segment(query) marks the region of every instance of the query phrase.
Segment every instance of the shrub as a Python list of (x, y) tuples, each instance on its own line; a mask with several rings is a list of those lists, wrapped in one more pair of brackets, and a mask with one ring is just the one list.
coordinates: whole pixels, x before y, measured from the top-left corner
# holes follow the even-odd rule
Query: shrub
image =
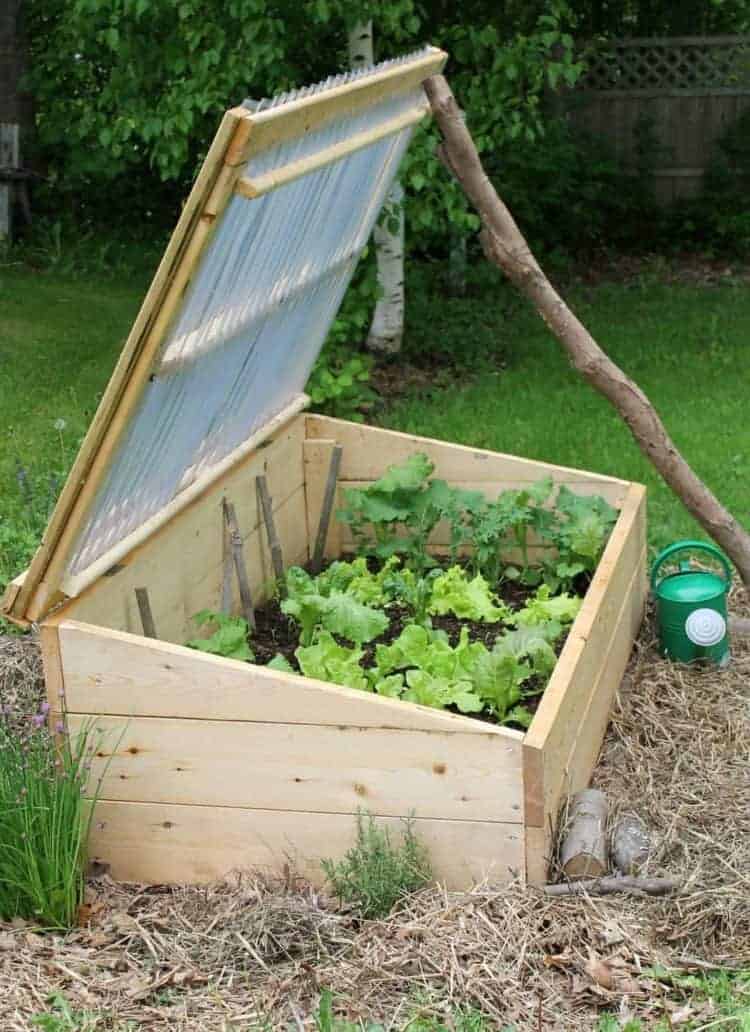
[(357, 817), (357, 836), (355, 844), (340, 862), (325, 858), (321, 863), (332, 889), (341, 902), (356, 906), (366, 918), (385, 917), (403, 897), (424, 887), (432, 878), (431, 866), (427, 852), (416, 836), (411, 819), (406, 822), (402, 842), (396, 846), (392, 843), (387, 829), (377, 825), (370, 815), (360, 813)]
[(89, 832), (94, 802), (84, 798), (88, 783), (94, 736), (94, 724), (85, 724), (75, 736), (55, 738), (47, 727), (49, 705), (44, 702), (39, 711), (21, 721), (4, 706), (0, 719), (0, 918), (6, 920), (19, 917), (37, 922), (44, 927), (65, 929), (74, 925), (83, 894)]

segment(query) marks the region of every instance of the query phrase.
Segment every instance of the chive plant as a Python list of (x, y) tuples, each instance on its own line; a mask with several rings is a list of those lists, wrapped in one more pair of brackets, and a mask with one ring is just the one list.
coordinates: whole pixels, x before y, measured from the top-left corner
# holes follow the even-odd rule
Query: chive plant
[(43, 703), (38, 712), (21, 720), (9, 707), (3, 707), (0, 717), (0, 919), (21, 917), (47, 928), (64, 929), (74, 925), (83, 896), (88, 837), (98, 785), (93, 798), (86, 798), (96, 733), (93, 723), (86, 724), (72, 738), (65, 735), (62, 723), (52, 730), (49, 726), (49, 703)]

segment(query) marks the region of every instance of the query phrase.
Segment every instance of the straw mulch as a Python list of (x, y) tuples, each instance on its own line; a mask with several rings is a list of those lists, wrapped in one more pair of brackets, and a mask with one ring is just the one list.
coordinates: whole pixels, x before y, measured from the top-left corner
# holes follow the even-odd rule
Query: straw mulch
[[(390, 920), (363, 922), (288, 873), (275, 884), (250, 874), (204, 888), (121, 886), (104, 879), (92, 882), (80, 929), (64, 937), (41, 935), (25, 924), (0, 926), (1, 1030), (27, 1030), (30, 1016), (46, 1009), (45, 998), (60, 991), (76, 1010), (100, 1016), (95, 1029), (206, 1032), (314, 1028), (312, 1015), (321, 987), (333, 990), (342, 1016), (383, 1020), (386, 1028), (401, 1029), (414, 1014), (442, 1018), (455, 1006), (474, 1006), (488, 1017), (493, 1028), (513, 1027), (519, 1032), (595, 1030), (601, 1010), (642, 1017), (647, 1028), (666, 1012), (676, 1028), (689, 1017), (711, 1022), (711, 1010), (696, 1014), (679, 994), (654, 976), (655, 964), (690, 972), (713, 966), (750, 966), (750, 638), (734, 643), (732, 667), (724, 671), (688, 669), (659, 660), (654, 648), (652, 624), (646, 622), (618, 699), (594, 783), (608, 793), (615, 814), (635, 807), (655, 838), (649, 872), (680, 878), (685, 885), (678, 896), (664, 899), (621, 897), (551, 899), (523, 886), (480, 886), (468, 893), (447, 893), (435, 888), (415, 895)], [(33, 707), (39, 691), (38, 659), (16, 640), (0, 648), (0, 688)], [(735, 590), (732, 611), (749, 613), (746, 596)]]

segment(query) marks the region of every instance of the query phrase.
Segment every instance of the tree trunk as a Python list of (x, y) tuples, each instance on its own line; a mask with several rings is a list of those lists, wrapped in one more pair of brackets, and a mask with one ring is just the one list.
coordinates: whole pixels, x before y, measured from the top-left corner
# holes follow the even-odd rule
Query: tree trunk
[(597, 391), (607, 398), (627, 424), (640, 449), (698, 522), (732, 559), (745, 585), (750, 588), (750, 535), (719, 502), (686, 462), (669, 436), (660, 418), (644, 393), (604, 352), (554, 289), (540, 267), (510, 214), (486, 175), (471, 137), (461, 118), (458, 106), (444, 77), (435, 75), (424, 83), (435, 117), (444, 137), (440, 155), (479, 213), (483, 226), (481, 237), (486, 257), (499, 266), (519, 290), (530, 300), (567, 353), (572, 364)]
[[(403, 337), (404, 309), (404, 236), (403, 191), (400, 183), (396, 178), (385, 201), (383, 212), (372, 233), (376, 256), (378, 285), (380, 290), (367, 338), (367, 347), (371, 350), (383, 353), (395, 354), (400, 351)], [(349, 60), (352, 68), (362, 67), (374, 63), (372, 21), (353, 25), (348, 38)]]
[[(20, 87), (25, 72), (26, 44), (23, 22), (21, 0), (3, 0), (0, 4), (0, 167), (15, 168), (20, 167), (20, 133), (28, 134), (33, 125), (33, 108), (31, 95)], [(0, 178), (0, 236), (10, 237), (12, 225), (12, 202), (14, 191), (14, 180)]]

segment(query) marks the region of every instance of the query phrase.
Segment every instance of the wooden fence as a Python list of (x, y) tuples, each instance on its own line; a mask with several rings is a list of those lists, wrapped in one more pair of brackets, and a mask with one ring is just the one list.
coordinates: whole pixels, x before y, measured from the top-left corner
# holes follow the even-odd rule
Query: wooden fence
[(615, 41), (592, 48), (587, 57), (587, 69), (576, 88), (565, 97), (566, 112), (575, 125), (603, 138), (623, 164), (637, 169), (644, 139), (651, 137), (651, 164), (656, 198), (663, 203), (698, 194), (705, 169), (715, 153), (717, 139), (750, 105), (750, 36), (717, 36), (632, 39)]

